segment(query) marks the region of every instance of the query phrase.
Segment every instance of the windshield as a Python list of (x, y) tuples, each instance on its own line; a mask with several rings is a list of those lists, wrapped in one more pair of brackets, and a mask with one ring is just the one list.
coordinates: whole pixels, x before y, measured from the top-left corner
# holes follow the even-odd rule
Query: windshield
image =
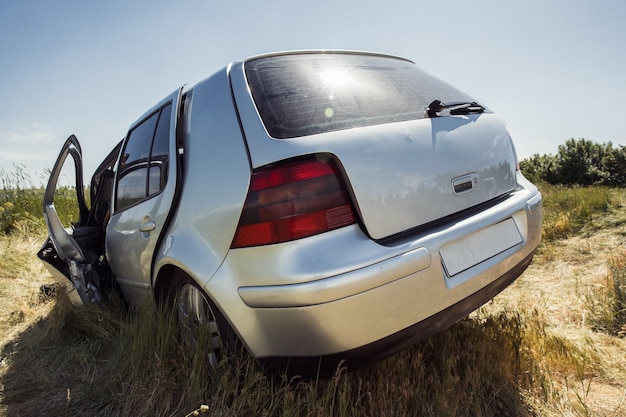
[(335, 53), (324, 54), (320, 53), (264, 57), (248, 61), (245, 65), (246, 76), (258, 111), (269, 134), (277, 139), (291, 138), (345, 129), (425, 118), (429, 103), (436, 99), (451, 102), (473, 102), (472, 98), (438, 79), (420, 70), (411, 62), (398, 58), (372, 55)]

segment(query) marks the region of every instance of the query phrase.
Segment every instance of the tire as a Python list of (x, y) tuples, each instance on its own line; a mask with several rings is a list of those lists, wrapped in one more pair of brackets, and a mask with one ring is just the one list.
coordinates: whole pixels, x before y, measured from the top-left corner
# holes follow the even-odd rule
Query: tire
[(236, 335), (221, 313), (200, 287), (187, 276), (182, 277), (178, 275), (174, 281), (173, 296), (171, 303), (183, 342), (193, 349), (208, 349), (208, 361), (211, 367), (215, 368), (223, 357), (227, 357), (231, 352), (235, 352), (239, 344)]

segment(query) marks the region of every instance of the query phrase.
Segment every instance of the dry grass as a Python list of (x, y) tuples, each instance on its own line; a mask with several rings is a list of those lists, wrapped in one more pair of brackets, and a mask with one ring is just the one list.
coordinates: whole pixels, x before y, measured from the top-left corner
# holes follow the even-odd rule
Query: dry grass
[[(618, 312), (615, 308), (614, 277), (626, 273), (624, 245), (626, 241), (626, 210), (622, 203), (624, 193), (615, 191), (617, 195), (614, 212), (596, 212), (587, 224), (580, 228), (583, 233), (567, 239), (545, 243), (535, 261), (518, 281), (500, 295), (487, 307), (488, 312), (514, 308), (523, 311), (534, 311), (546, 332), (546, 336), (537, 337), (532, 346), (537, 346), (550, 339), (558, 345), (546, 352), (544, 375), (549, 375), (549, 384), (544, 391), (553, 394), (537, 404), (537, 396), (531, 399), (540, 414), (587, 416), (595, 415), (610, 416), (626, 416), (624, 403), (626, 396), (626, 341), (618, 332), (602, 329), (596, 324), (600, 319), (614, 318)], [(564, 358), (554, 354), (559, 351), (568, 353)], [(565, 216), (556, 216), (557, 221)], [(566, 362), (574, 357), (574, 362)], [(536, 329), (541, 326), (530, 326)]]
[(4, 346), (34, 322), (46, 316), (50, 310), (52, 304), (47, 302), (48, 300), (41, 296), (39, 290), (40, 285), (50, 283), (50, 276), (35, 255), (36, 250), (42, 241), (43, 235), (35, 236), (17, 235), (10, 238), (0, 238), (0, 343)]
[[(611, 211), (596, 213), (575, 231), (563, 228), (569, 239), (547, 239), (532, 265), (517, 282), (469, 318), (391, 358), (357, 371), (346, 372), (340, 368), (332, 378), (308, 381), (282, 377), (271, 378), (261, 372), (255, 362), (244, 358), (234, 364), (225, 360), (216, 371), (206, 366), (206, 357), (189, 352), (179, 344), (169, 315), (149, 309), (130, 316), (114, 306), (107, 309), (73, 308), (63, 296), (50, 301), (39, 297), (39, 286), (51, 280), (34, 255), (44, 236), (28, 237), (27, 233), (0, 236), (0, 415), (121, 415), (184, 416), (194, 410), (217, 416), (477, 416), (626, 416), (626, 342), (619, 331), (603, 331), (595, 322), (598, 313), (617, 317), (615, 283), (625, 270), (622, 249), (626, 235), (626, 209), (620, 204), (620, 198), (611, 197)], [(552, 216), (547, 223), (562, 221), (564, 217)]]

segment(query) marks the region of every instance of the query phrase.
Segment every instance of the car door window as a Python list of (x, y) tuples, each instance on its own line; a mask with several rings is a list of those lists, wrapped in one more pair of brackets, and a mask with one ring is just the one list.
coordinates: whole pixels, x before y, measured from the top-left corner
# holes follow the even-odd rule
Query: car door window
[(167, 180), (167, 171), (171, 105), (167, 105), (159, 111), (155, 112), (132, 130), (130, 132), (120, 159), (116, 198), (116, 211), (122, 210), (160, 192), (163, 188)]
[(167, 167), (169, 148), (170, 120), (171, 116), (171, 104), (161, 110), (152, 146), (150, 162), (150, 166), (148, 180), (148, 196), (154, 195), (163, 189), (167, 180)]

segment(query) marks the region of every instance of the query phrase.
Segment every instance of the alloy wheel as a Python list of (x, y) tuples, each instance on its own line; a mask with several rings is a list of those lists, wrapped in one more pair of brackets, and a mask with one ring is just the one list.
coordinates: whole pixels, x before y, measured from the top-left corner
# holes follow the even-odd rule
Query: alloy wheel
[(177, 317), (183, 336), (190, 345), (195, 349), (200, 348), (202, 339), (208, 336), (209, 351), (208, 359), (211, 366), (215, 367), (219, 361), (222, 348), (222, 341), (215, 315), (204, 293), (196, 285), (189, 283), (185, 283), (179, 290), (176, 300)]

